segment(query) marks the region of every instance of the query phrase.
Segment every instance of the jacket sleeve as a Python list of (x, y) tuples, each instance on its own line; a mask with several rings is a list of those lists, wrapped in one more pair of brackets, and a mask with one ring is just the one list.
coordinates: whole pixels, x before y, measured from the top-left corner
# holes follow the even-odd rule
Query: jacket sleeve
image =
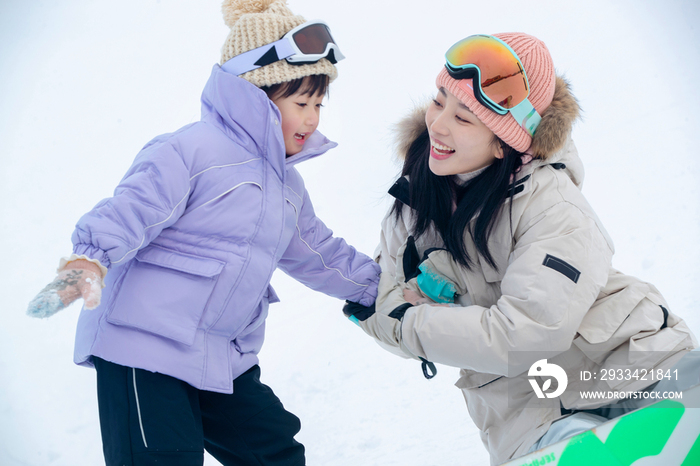
[(375, 306), (377, 313), (387, 315), (391, 314), (396, 309), (406, 305), (403, 295), (403, 289), (410, 289), (420, 293), (420, 289), (415, 284), (415, 280), (406, 282), (403, 262), (407, 244), (410, 233), (406, 224), (406, 219), (411, 219), (411, 209), (404, 205), (401, 219), (397, 220), (390, 210), (382, 221), (380, 238), (380, 242), (375, 251), (375, 259), (380, 264), (382, 273), (380, 279), (378, 296)]
[(569, 348), (581, 321), (596, 299), (606, 282), (611, 264), (612, 251), (595, 221), (581, 212), (575, 205), (562, 201), (533, 219), (518, 236), (501, 282), (501, 296), (491, 308), (474, 305), (463, 307), (439, 307), (426, 304), (409, 308), (404, 315), (401, 326), (401, 348), (412, 354), (430, 361), (481, 372), (510, 376), (523, 372), (536, 360), (536, 352), (563, 352)]
[(78, 221), (72, 236), (75, 254), (83, 254), (99, 261), (107, 267), (124, 263), (133, 257), (137, 251), (149, 244), (161, 231), (174, 223), (184, 212), (190, 192), (190, 174), (181, 156), (169, 141), (154, 141), (144, 148), (137, 156), (133, 164), (115, 189), (113, 197), (102, 200)]
[(291, 202), (296, 212), (296, 231), (278, 265), (281, 270), (310, 288), (340, 299), (356, 302), (369, 307), (375, 302), (380, 269), (378, 264), (366, 255), (359, 252), (339, 237), (334, 237), (332, 232), (315, 214), (308, 192), (304, 189), (302, 199)]
[(389, 316), (395, 309), (408, 306), (403, 297), (403, 269), (400, 263), (402, 255), (401, 251), (407, 240), (409, 233), (403, 220), (410, 217), (409, 207), (404, 206), (402, 218), (397, 220), (390, 210), (383, 219), (381, 227), (380, 241), (375, 251), (375, 259), (381, 267), (381, 274), (378, 289), (378, 294), (375, 305), (375, 314), (365, 320), (356, 323), (384, 349), (403, 358), (418, 358), (400, 347), (400, 320)]
[(404, 206), (401, 219), (397, 221), (391, 209), (387, 213), (384, 218), (381, 225), (380, 241), (375, 251), (374, 255), (375, 259), (379, 264), (383, 273), (388, 273), (395, 275), (397, 271), (396, 261), (399, 249), (404, 245), (409, 235), (408, 231), (405, 224), (402, 220), (410, 215), (408, 206)]

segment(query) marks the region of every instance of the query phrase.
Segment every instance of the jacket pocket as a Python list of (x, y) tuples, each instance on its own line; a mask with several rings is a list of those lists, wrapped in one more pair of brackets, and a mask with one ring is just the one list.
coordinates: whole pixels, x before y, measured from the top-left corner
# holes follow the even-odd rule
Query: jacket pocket
[(461, 390), (466, 401), (468, 411), (475, 424), (481, 431), (485, 432), (489, 430), (494, 414), (502, 418), (503, 411), (508, 409), (508, 402), (507, 395), (501, 382), (505, 381), (504, 376), (487, 373), (482, 373), (465, 369), (461, 369), (460, 374), (461, 376), (455, 384)]
[(152, 245), (145, 248), (136, 255), (125, 276), (107, 318), (110, 323), (134, 328), (165, 337), (189, 346), (193, 344), (198, 326), (218, 278), (224, 266), (222, 261), (187, 254)]
[(468, 390), (482, 388), (499, 379), (505, 376), (495, 374), (485, 373), (462, 369), (461, 372), (461, 376), (454, 385), (457, 387), (464, 390)]
[[(636, 307), (640, 305), (649, 291), (649, 286), (643, 282), (636, 282), (613, 294), (598, 300), (585, 315), (578, 329), (579, 335), (590, 345), (595, 345), (607, 342), (622, 325)], [(648, 301), (649, 305), (655, 306), (652, 302)], [(632, 336), (627, 334), (623, 339)]]
[(269, 304), (280, 301), (271, 285), (269, 285), (261, 301), (258, 305), (249, 323), (235, 338), (232, 343), (237, 351), (242, 354), (249, 353), (257, 354), (262, 345), (263, 339), (263, 332), (258, 332), (257, 336), (255, 333), (264, 323), (268, 315)]
[(280, 300), (274, 289), (269, 283), (267, 289), (265, 296), (269, 304), (277, 303), (281, 301)]

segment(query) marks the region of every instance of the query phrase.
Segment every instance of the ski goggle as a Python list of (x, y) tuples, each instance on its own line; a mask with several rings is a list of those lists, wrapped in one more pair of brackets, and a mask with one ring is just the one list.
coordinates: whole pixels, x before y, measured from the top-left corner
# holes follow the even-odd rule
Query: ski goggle
[(521, 61), (513, 49), (500, 39), (489, 35), (472, 35), (454, 44), (445, 54), (447, 70), (451, 77), (458, 80), (471, 79), (473, 84), (471, 88), (475, 97), (481, 104), (500, 115), (510, 113), (522, 128), (532, 137), (542, 118), (528, 99), (530, 88), (527, 76)]
[(304, 23), (289, 31), (279, 40), (245, 52), (233, 57), (222, 65), (223, 70), (232, 74), (239, 75), (284, 59), (292, 65), (300, 65), (316, 63), (322, 58), (326, 58), (333, 64), (345, 58), (330, 34), (330, 29), (324, 21), (315, 20)]

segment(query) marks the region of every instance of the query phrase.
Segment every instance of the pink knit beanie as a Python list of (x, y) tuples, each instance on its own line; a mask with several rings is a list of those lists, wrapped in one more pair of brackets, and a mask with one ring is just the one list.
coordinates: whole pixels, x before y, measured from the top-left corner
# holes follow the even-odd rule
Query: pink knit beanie
[[(524, 66), (530, 86), (530, 94), (528, 98), (540, 115), (551, 105), (554, 94), (556, 77), (552, 58), (545, 44), (535, 37), (522, 33), (502, 33), (493, 35), (506, 42), (516, 53)], [(485, 107), (476, 100), (470, 87), (472, 80), (456, 80), (449, 75), (444, 66), (436, 81), (438, 88), (444, 88), (459, 99), (497, 136), (507, 144), (520, 152), (528, 151), (532, 143), (532, 138), (516, 121), (510, 114), (500, 115)]]

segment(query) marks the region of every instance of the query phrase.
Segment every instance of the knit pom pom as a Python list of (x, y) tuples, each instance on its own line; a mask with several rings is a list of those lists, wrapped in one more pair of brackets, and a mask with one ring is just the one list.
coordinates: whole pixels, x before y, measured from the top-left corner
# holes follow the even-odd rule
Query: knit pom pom
[(231, 29), (240, 17), (246, 14), (259, 13), (263, 12), (269, 8), (271, 4), (280, 1), (286, 4), (286, 0), (223, 0), (222, 9), (225, 24)]

